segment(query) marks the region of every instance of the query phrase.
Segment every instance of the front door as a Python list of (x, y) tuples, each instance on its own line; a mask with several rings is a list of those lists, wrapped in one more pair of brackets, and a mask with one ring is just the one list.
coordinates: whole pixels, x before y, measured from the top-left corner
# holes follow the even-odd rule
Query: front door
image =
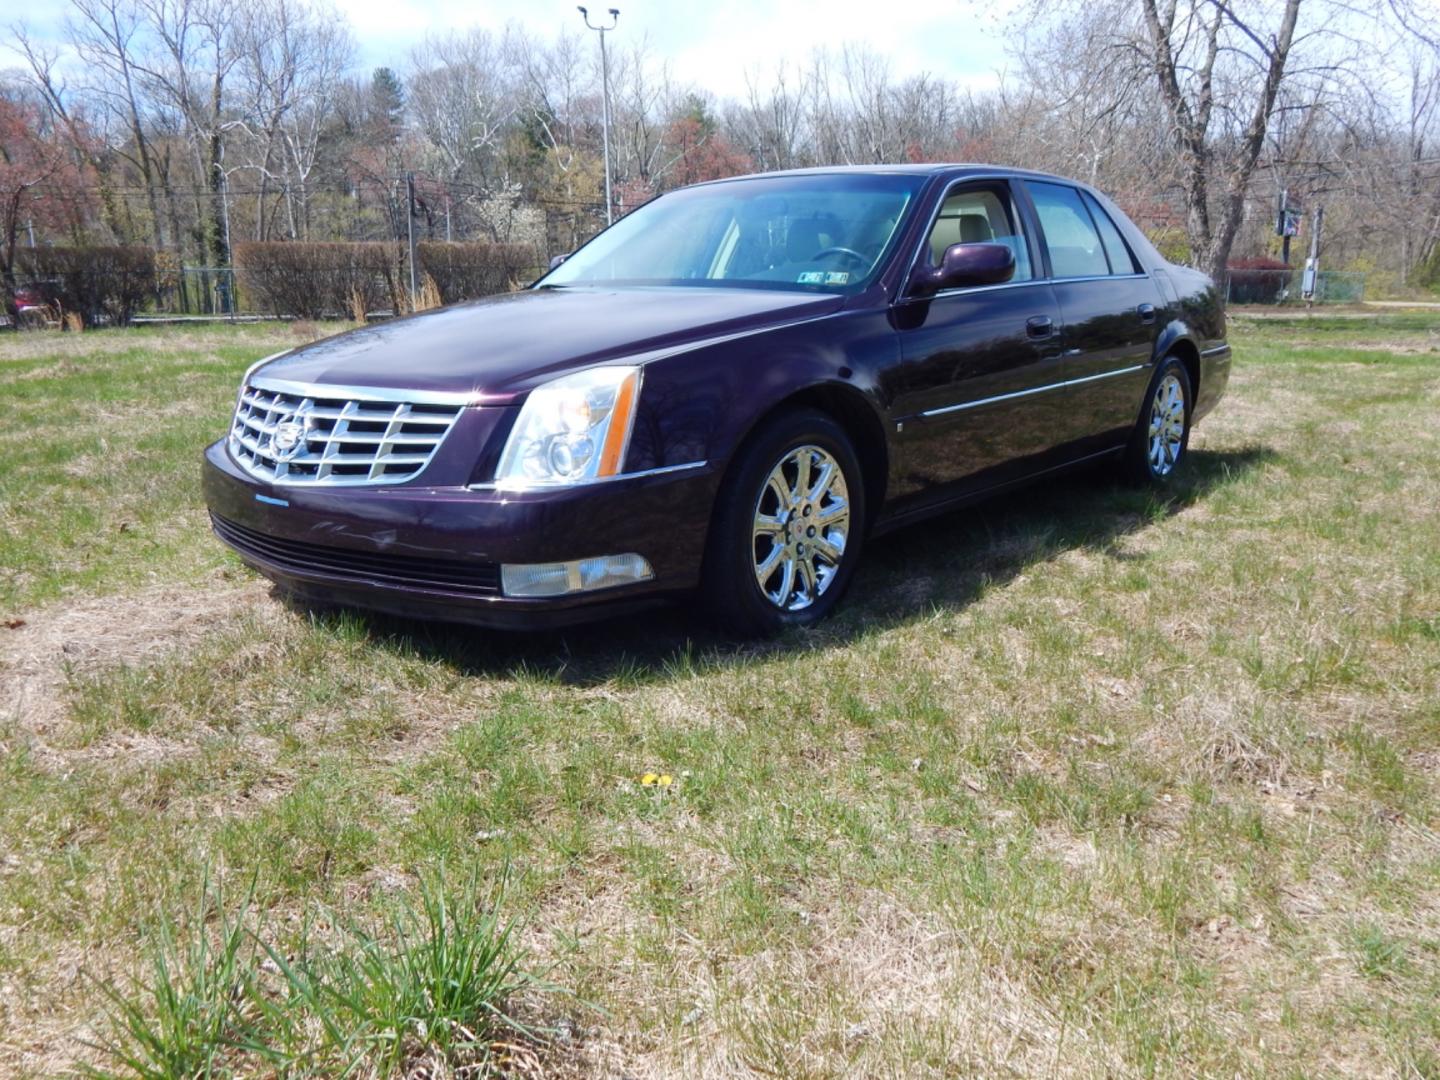
[(1006, 182), (960, 182), (946, 194), (921, 257), (936, 266), (947, 247), (956, 243), (1004, 243), (1016, 252), (1016, 272), (1009, 283), (947, 290), (930, 297), (903, 298), (893, 311), (904, 362), (886, 379), (897, 429), (889, 490), (900, 512), (993, 486), (1048, 466), (1060, 441), (1062, 388), (1061, 313), (1049, 281), (1037, 280), (1038, 250), (1023, 223)]

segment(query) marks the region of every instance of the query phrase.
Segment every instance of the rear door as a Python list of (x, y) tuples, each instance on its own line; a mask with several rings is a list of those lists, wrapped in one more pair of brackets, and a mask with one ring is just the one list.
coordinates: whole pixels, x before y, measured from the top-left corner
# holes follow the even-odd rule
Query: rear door
[(1050, 286), (1040, 272), (1039, 247), (1020, 213), (1007, 180), (959, 181), (947, 190), (918, 259), (937, 265), (946, 248), (955, 243), (1003, 243), (1015, 252), (1016, 275), (1005, 284), (952, 289), (927, 297), (902, 297), (893, 312), (904, 362), (887, 376), (893, 415), (899, 424), (890, 494), (916, 506), (988, 487), (1044, 467), (1059, 441), (1062, 372), (1060, 312)]
[(1026, 180), (1026, 186), (1048, 253), (1056, 299), (1063, 317), (1067, 383), (1064, 431), (1067, 456), (1081, 456), (1122, 444), (1129, 437), (1151, 374), (1154, 346), (1160, 329), (1158, 315), (1164, 305), (1154, 283), (1144, 272), (1113, 222), (1095, 199), (1081, 189), (1067, 184)]

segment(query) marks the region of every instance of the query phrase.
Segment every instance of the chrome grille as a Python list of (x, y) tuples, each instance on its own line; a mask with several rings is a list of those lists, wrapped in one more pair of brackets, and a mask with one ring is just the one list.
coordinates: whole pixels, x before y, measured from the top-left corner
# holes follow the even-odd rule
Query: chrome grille
[(402, 391), (374, 391), (253, 379), (242, 387), (229, 438), (230, 453), (245, 470), (263, 479), (282, 483), (331, 485), (397, 483), (414, 478), (425, 468), (465, 406), (458, 395), (407, 395)]

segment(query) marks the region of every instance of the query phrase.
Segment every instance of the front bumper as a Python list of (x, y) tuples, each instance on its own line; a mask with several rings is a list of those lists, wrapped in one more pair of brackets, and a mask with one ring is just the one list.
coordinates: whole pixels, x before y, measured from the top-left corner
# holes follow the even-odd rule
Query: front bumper
[[(394, 487), (336, 487), (265, 483), (236, 465), (222, 440), (205, 450), (203, 491), (218, 535), (245, 561), (289, 593), (309, 602), (359, 607), (399, 615), (511, 629), (540, 629), (573, 624), (657, 603), (697, 586), (718, 479), (708, 466), (625, 478), (572, 488), (517, 493), (425, 484), (426, 475)], [(644, 556), (655, 573), (649, 581), (545, 599), (517, 599), (500, 594), (499, 564), (555, 562), (631, 552)]]

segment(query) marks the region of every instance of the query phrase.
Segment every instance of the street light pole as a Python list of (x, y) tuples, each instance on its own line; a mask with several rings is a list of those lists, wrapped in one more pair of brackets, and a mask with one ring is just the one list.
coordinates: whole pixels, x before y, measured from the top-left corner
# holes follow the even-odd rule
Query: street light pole
[(613, 30), (618, 22), (619, 9), (613, 8), (607, 9), (612, 21), (609, 26), (592, 24), (586, 7), (578, 5), (577, 10), (581, 13), (587, 27), (599, 33), (602, 64), (602, 138), (604, 162), (606, 226), (613, 224), (613, 202), (611, 190), (611, 165), (608, 134), (609, 130), (609, 109), (608, 64), (605, 40), (606, 33)]

